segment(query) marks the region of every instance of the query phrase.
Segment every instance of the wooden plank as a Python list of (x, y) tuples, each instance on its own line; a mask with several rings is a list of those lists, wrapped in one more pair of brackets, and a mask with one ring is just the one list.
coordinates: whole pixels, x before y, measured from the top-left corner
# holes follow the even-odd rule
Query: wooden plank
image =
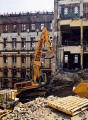
[(77, 114), (84, 110), (88, 108), (88, 99), (84, 98), (82, 98), (75, 96), (67, 96), (69, 97), (60, 98), (56, 100), (49, 102), (49, 104), (47, 104), (53, 108), (57, 109), (68, 114), (73, 115)]

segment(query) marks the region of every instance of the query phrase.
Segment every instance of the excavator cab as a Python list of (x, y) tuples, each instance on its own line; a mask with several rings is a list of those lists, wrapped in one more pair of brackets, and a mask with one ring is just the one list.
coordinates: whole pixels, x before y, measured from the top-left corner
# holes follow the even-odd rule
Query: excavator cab
[(50, 52), (51, 51), (47, 51), (45, 58), (46, 59), (50, 59), (54, 58), (55, 54)]

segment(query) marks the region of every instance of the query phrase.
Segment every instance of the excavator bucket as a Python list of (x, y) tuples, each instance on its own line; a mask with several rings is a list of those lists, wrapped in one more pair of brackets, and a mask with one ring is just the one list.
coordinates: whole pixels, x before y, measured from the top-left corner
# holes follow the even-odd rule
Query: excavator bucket
[(50, 59), (54, 57), (55, 55), (55, 54), (48, 51), (46, 54), (45, 59)]
[(78, 87), (73, 88), (73, 92), (79, 96), (81, 97), (85, 97), (88, 98), (88, 83), (80, 83), (76, 86)]

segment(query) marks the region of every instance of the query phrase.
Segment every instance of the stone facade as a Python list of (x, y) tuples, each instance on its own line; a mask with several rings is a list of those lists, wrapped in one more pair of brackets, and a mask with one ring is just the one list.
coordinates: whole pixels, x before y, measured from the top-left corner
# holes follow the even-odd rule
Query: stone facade
[[(0, 88), (11, 88), (13, 87), (15, 82), (17, 82), (25, 80), (26, 75), (30, 75), (31, 73), (32, 68), (33, 54), (36, 47), (37, 43), (40, 38), (41, 32), (43, 27), (45, 26), (49, 32), (50, 33), (50, 37), (52, 40), (52, 24), (53, 16), (54, 16), (52, 12), (46, 13), (37, 13), (13, 14), (1, 15), (0, 18)], [(44, 46), (43, 50), (42, 65), (41, 69), (45, 70), (46, 71), (51, 71), (52, 66), (51, 65), (52, 60), (50, 59), (44, 59), (47, 49), (45, 45)]]

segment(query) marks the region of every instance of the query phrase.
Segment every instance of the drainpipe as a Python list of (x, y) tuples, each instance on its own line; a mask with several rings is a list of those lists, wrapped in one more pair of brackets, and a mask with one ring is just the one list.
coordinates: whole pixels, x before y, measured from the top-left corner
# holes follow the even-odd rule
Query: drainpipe
[(81, 32), (81, 41), (80, 39), (81, 47), (81, 55), (80, 53), (81, 57), (81, 71), (83, 68), (83, 22), (81, 18), (81, 24), (80, 28)]
[(55, 7), (56, 11), (56, 72), (59, 68), (58, 67), (58, 21), (59, 23), (58, 18), (58, 0), (56, 0), (56, 9)]
[(83, 19), (82, 21), (83, 13), (83, 2), (84, 1), (80, 0), (80, 14), (81, 20), (80, 24), (81, 22), (80, 28), (81, 34), (81, 38), (80, 42), (81, 46), (81, 55), (80, 53), (81, 59), (81, 71), (83, 68)]

